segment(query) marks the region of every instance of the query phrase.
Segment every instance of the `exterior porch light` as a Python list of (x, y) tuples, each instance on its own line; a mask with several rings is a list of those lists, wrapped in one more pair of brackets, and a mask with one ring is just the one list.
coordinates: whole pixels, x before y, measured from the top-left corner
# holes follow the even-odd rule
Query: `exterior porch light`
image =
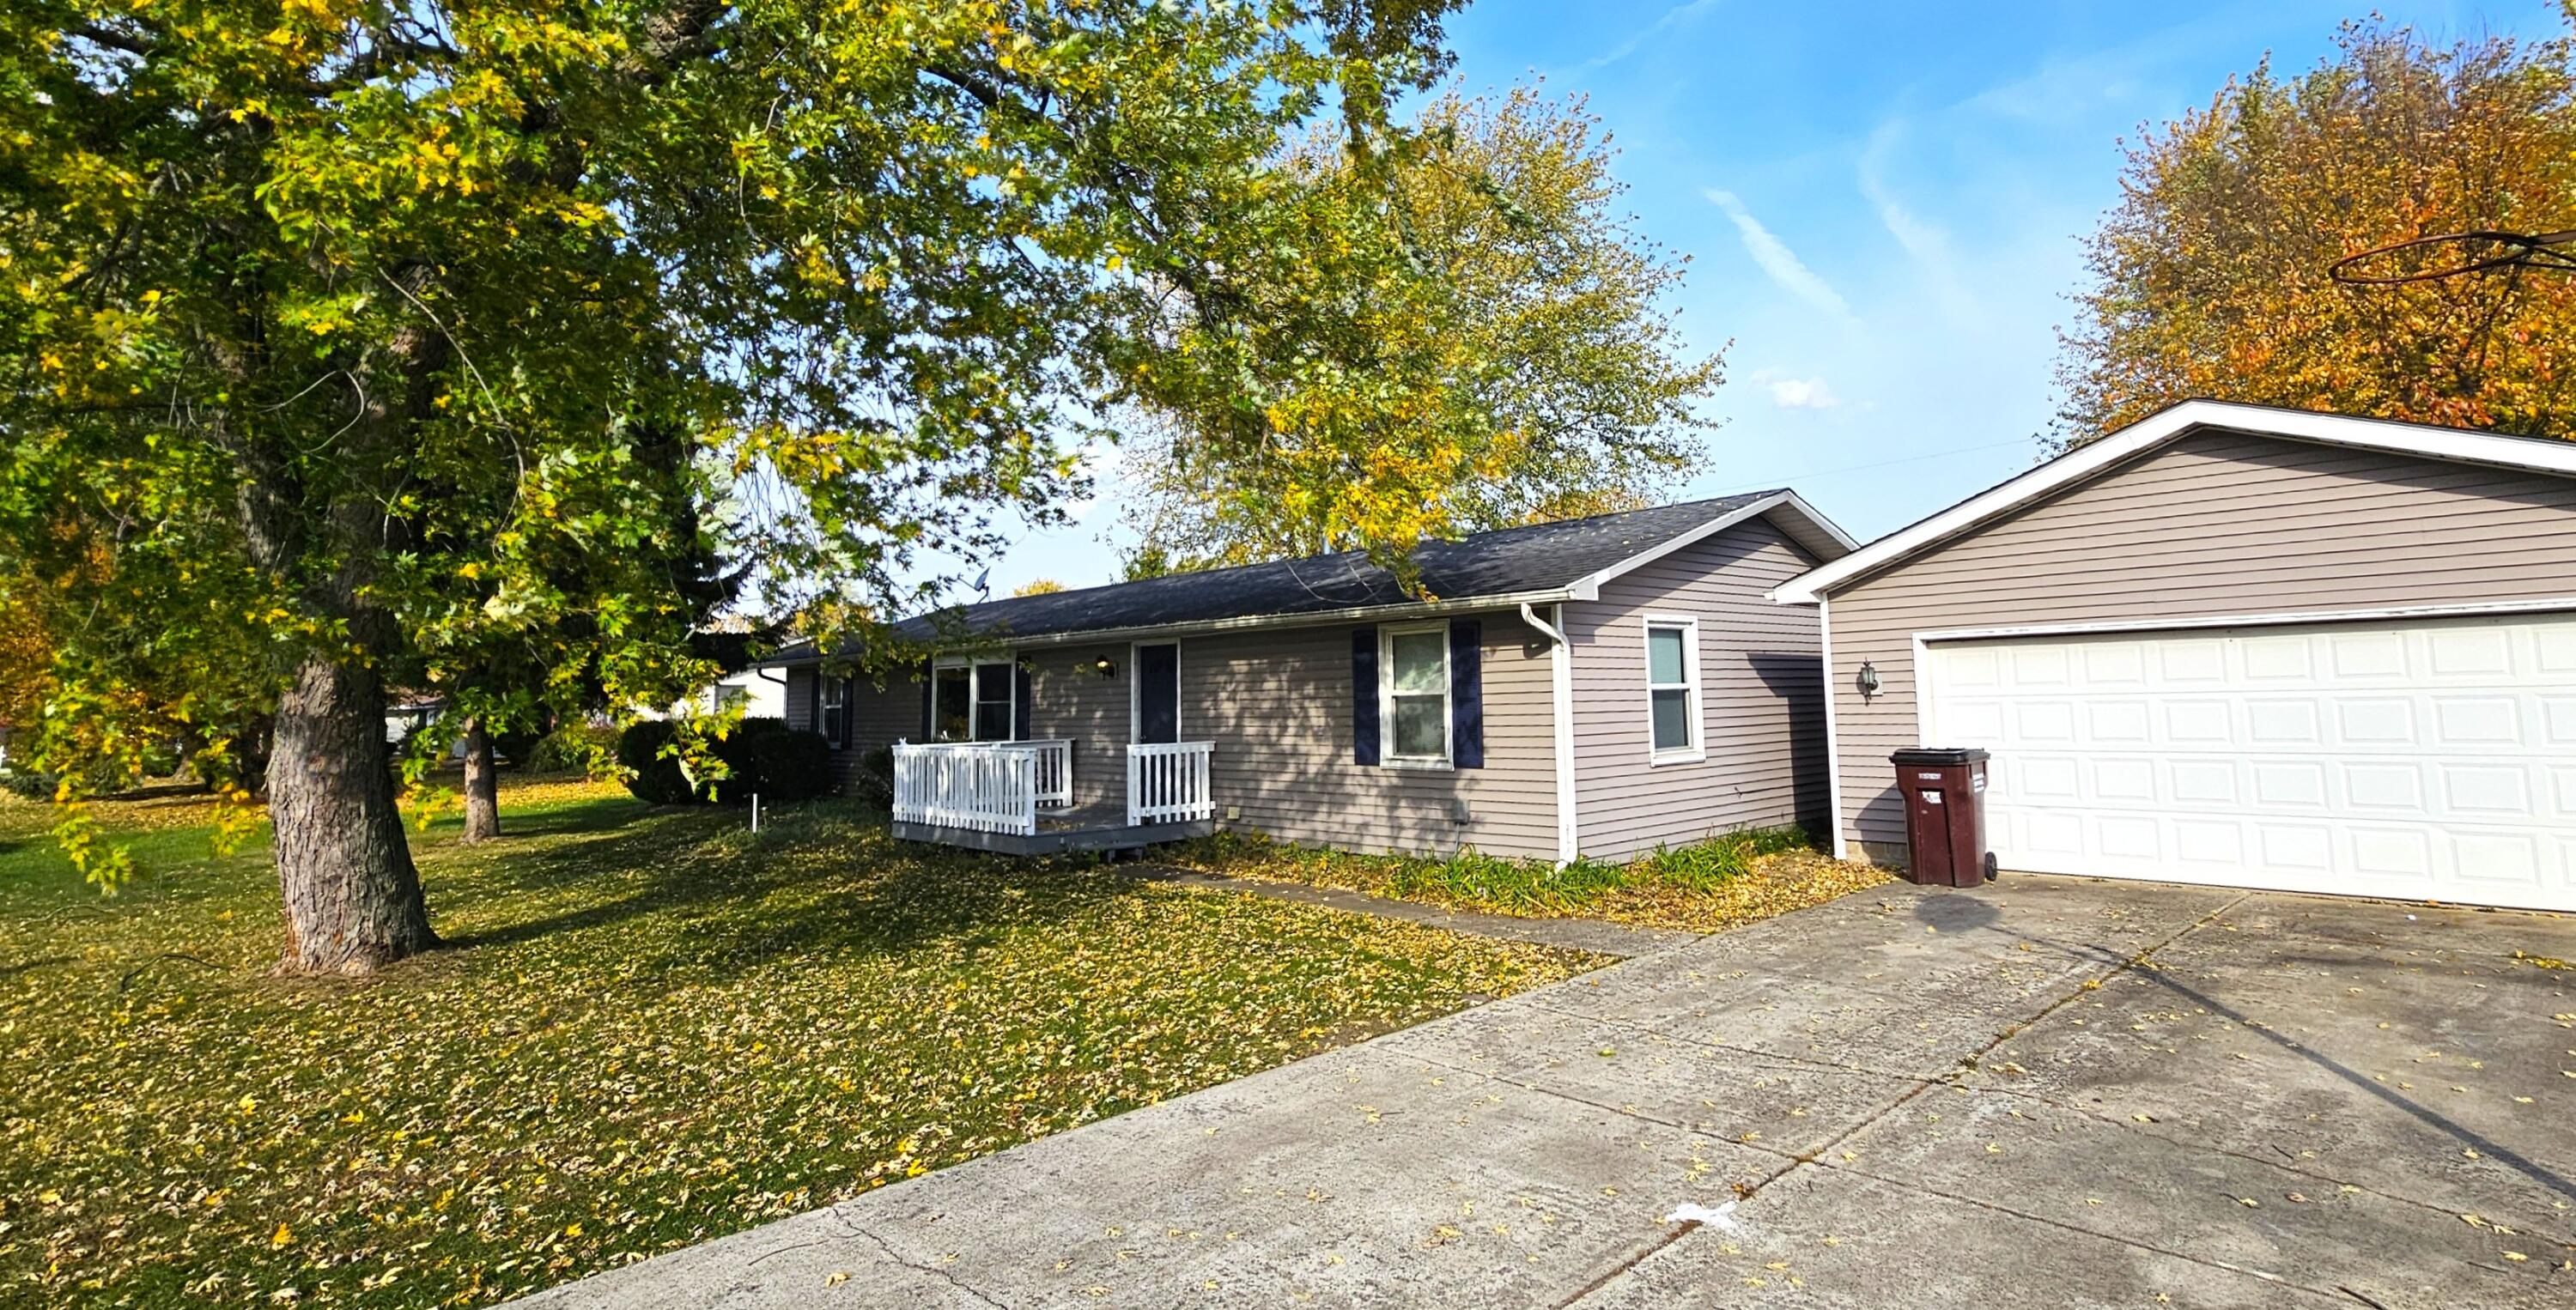
[(1113, 679), (1116, 675), (1117, 667), (1113, 660), (1105, 656), (1095, 661), (1091, 667), (1093, 672), (1104, 679)]
[(1865, 660), (1859, 669), (1856, 681), (1857, 689), (1865, 699), (1876, 696), (1881, 689), (1882, 683), (1879, 673), (1871, 662)]

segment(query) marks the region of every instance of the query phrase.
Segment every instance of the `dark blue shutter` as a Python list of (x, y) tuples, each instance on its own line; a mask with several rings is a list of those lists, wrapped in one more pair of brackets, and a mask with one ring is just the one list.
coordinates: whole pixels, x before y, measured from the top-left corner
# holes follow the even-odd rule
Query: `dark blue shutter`
[(1025, 664), (1015, 664), (1014, 687), (1015, 711), (1015, 740), (1033, 740), (1031, 726), (1033, 703), (1032, 670)]
[(1481, 687), (1481, 625), (1477, 619), (1456, 619), (1449, 624), (1450, 684), (1452, 719), (1451, 743), (1453, 766), (1460, 768), (1481, 768), (1484, 763)]
[(1357, 765), (1374, 766), (1380, 764), (1379, 684), (1378, 665), (1379, 647), (1377, 629), (1363, 626), (1352, 631), (1352, 682), (1353, 760)]
[(807, 718), (808, 727), (817, 734), (827, 731), (822, 717), (823, 703), (822, 676), (819, 664), (812, 670), (807, 690), (809, 707)]
[(921, 686), (921, 730), (917, 741), (927, 743), (936, 740), (934, 697), (934, 663), (925, 659), (919, 667), (918, 676)]

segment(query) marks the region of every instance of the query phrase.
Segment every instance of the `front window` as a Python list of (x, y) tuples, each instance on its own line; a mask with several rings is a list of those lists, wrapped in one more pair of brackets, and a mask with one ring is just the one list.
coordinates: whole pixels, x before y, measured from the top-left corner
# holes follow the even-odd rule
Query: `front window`
[(1007, 741), (1015, 739), (1014, 665), (1008, 662), (969, 663), (962, 661), (940, 664), (934, 671), (933, 696), (933, 728), (936, 741)]
[(1387, 630), (1382, 651), (1384, 717), (1389, 739), (1387, 757), (1391, 762), (1424, 765), (1447, 765), (1450, 760), (1450, 681), (1446, 627)]
[(1651, 749), (1656, 760), (1684, 760), (1701, 758), (1698, 665), (1695, 619), (1649, 619), (1645, 629)]
[(963, 666), (947, 666), (936, 669), (934, 684), (934, 738), (941, 741), (962, 741), (970, 738), (972, 698), (971, 693), (971, 671)]
[(1008, 663), (977, 664), (974, 671), (975, 693), (975, 739), (982, 741), (1008, 741), (1014, 739), (1014, 667)]

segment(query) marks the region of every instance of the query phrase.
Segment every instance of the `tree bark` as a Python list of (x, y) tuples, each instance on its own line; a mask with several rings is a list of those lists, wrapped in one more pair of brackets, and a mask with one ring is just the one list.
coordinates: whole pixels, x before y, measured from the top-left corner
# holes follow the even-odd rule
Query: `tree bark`
[(462, 841), (469, 844), (497, 839), (502, 835), (497, 800), (497, 781), (492, 737), (482, 720), (469, 721), (464, 736), (464, 780), (465, 824)]
[(402, 826), (383, 726), (384, 692), (376, 672), (315, 655), (298, 666), (276, 716), (267, 787), (288, 934), (280, 973), (359, 974), (438, 946)]

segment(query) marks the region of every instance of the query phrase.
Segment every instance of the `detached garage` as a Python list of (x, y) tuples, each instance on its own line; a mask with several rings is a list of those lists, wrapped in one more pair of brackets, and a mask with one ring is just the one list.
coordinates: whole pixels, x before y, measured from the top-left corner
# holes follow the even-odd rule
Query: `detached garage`
[(1913, 744), (1990, 750), (1989, 838), (2003, 868), (2576, 911), (2576, 444), (2237, 405), (2192, 401), (2106, 437), (1794, 580), (1774, 598), (1822, 608), (1837, 854), (1898, 865), (1905, 859), (1904, 815), (1888, 753)]

